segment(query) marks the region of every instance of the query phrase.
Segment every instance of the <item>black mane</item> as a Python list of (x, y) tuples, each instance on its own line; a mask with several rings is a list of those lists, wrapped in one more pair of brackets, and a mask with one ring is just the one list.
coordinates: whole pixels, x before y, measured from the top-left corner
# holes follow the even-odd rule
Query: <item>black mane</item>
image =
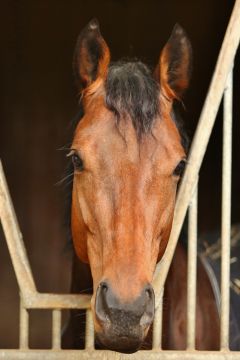
[(139, 138), (143, 134), (148, 132), (151, 130), (154, 120), (159, 113), (159, 84), (155, 80), (149, 68), (140, 61), (128, 62), (119, 61), (111, 64), (108, 71), (108, 74), (105, 85), (106, 93), (106, 104), (108, 108), (116, 114), (117, 118), (129, 116), (132, 120), (133, 124)]

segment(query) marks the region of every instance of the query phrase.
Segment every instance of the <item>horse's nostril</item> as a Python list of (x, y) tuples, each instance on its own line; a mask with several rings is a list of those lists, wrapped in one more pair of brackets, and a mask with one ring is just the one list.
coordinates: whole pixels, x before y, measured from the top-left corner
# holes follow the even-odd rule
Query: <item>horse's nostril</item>
[(99, 286), (99, 288), (100, 286), (103, 292), (107, 292), (108, 288), (108, 286), (106, 282), (101, 282)]
[(146, 299), (145, 306), (145, 310), (141, 318), (140, 323), (143, 326), (147, 326), (151, 324), (153, 320), (154, 317), (155, 301), (154, 291), (151, 285), (147, 285), (145, 289)]
[(101, 322), (104, 322), (109, 321), (108, 312), (107, 295), (109, 288), (108, 284), (105, 282), (101, 282), (98, 287), (96, 295), (96, 300), (95, 307), (96, 315)]
[(100, 286), (102, 287), (102, 291), (106, 293), (108, 289), (108, 288), (107, 284), (104, 283)]
[(148, 285), (146, 289), (145, 290), (147, 297), (148, 300), (154, 300), (154, 291), (151, 285)]
[(141, 294), (132, 302), (125, 303), (120, 300), (114, 293), (110, 285), (105, 281), (99, 284), (96, 295), (95, 307), (95, 311), (97, 319), (105, 326), (110, 326), (110, 325), (119, 327), (122, 322), (126, 325), (123, 326), (127, 329), (133, 326), (148, 326), (152, 322), (154, 315), (154, 292), (152, 287), (149, 283), (143, 288)]
[(152, 297), (152, 293), (150, 289), (146, 289), (145, 291), (148, 299), (151, 299)]

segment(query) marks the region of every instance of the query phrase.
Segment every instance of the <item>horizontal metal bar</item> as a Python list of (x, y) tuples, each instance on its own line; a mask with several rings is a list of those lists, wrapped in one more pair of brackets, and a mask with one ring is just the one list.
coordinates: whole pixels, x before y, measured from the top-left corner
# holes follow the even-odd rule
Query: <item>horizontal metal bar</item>
[(23, 297), (24, 307), (28, 309), (82, 309), (86, 309), (90, 308), (91, 295), (83, 294), (56, 294), (46, 293), (32, 292)]
[(89, 351), (87, 350), (28, 350), (24, 351), (20, 350), (10, 350), (0, 350), (0, 359), (15, 360), (40, 360), (44, 359), (53, 360), (82, 360), (86, 359), (93, 360), (97, 359), (112, 360), (146, 360), (144, 359), (153, 360), (216, 360), (240, 360), (240, 352), (210, 351), (140, 351), (131, 355), (127, 354), (123, 354), (110, 351), (96, 350)]

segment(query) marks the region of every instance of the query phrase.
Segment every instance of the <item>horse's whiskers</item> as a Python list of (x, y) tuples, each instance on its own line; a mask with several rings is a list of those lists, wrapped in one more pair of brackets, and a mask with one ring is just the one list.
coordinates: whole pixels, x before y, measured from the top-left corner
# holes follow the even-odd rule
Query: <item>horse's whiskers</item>
[[(62, 179), (56, 183), (55, 182), (55, 186), (58, 186), (63, 184), (64, 182), (64, 181), (73, 176), (74, 172), (71, 173), (67, 175)], [(66, 185), (68, 185), (72, 182), (70, 182)]]
[(58, 151), (69, 151), (72, 149), (68, 146), (71, 146), (71, 143), (69, 143), (61, 147), (56, 149)]

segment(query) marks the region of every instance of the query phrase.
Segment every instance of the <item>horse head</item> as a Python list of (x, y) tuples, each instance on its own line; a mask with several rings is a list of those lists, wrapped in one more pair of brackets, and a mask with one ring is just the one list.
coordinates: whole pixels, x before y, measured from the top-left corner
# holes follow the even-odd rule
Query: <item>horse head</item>
[(126, 352), (136, 351), (141, 345), (154, 318), (154, 292), (151, 284), (156, 264), (163, 256), (170, 234), (173, 217), (177, 186), (186, 162), (186, 154), (174, 116), (173, 102), (180, 99), (188, 86), (191, 67), (191, 47), (185, 32), (179, 25), (175, 26), (169, 39), (162, 51), (156, 68), (153, 73), (141, 62), (133, 61), (110, 63), (110, 50), (100, 32), (98, 22), (94, 20), (87, 25), (78, 38), (74, 56), (74, 71), (79, 86), (84, 113), (76, 128), (71, 148), (71, 153), (74, 169), (71, 222), (74, 246), (76, 253), (81, 260), (90, 264), (93, 281), (92, 309), (94, 316), (95, 332), (100, 342), (109, 349)]

